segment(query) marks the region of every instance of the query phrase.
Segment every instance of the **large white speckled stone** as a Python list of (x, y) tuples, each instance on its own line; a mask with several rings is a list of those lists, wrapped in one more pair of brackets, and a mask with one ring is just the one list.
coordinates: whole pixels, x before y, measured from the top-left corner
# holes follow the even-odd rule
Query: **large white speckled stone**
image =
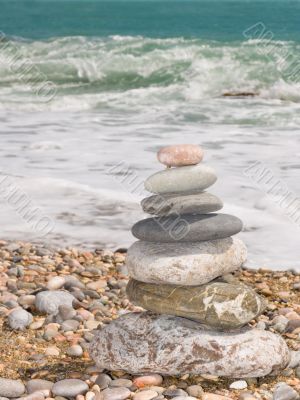
[(129, 313), (115, 320), (97, 332), (91, 345), (90, 352), (92, 357), (100, 369), (121, 370), (134, 374), (139, 374), (151, 372), (165, 375), (206, 374), (236, 378), (259, 377), (274, 373), (286, 367), (290, 358), (289, 350), (284, 340), (279, 336), (267, 331), (250, 329), (225, 333), (208, 330), (198, 323), (184, 318), (153, 314), (145, 311), (144, 313)]
[(167, 193), (184, 193), (194, 191), (202, 191), (214, 184), (217, 179), (217, 177), (214, 171), (211, 167), (200, 164), (193, 166), (185, 166), (177, 168), (170, 168), (156, 173), (147, 178), (145, 182), (145, 189), (149, 191), (149, 192), (162, 194)]
[(139, 281), (150, 283), (162, 283), (193, 286), (203, 284), (209, 282), (219, 276), (224, 275), (239, 269), (246, 260), (247, 256), (247, 251), (245, 246), (242, 241), (236, 238), (228, 238), (224, 239), (203, 242), (183, 243), (161, 243), (137, 241), (128, 249), (126, 261), (130, 276)]

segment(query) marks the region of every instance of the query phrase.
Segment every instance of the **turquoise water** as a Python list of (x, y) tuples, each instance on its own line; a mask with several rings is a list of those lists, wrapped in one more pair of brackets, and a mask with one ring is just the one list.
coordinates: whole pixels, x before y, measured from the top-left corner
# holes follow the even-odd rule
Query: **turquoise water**
[[(32, 97), (32, 87), (39, 81), (48, 81), (55, 86), (56, 96), (93, 95), (100, 93), (108, 94), (108, 100), (102, 96), (102, 101), (87, 98), (91, 108), (112, 107), (117, 97), (111, 100), (111, 93), (131, 94), (130, 90), (160, 87), (164, 92), (162, 96), (163, 101), (184, 101), (188, 92), (195, 101), (203, 97), (219, 97), (226, 93), (248, 92), (278, 99), (298, 101), (300, 93), (295, 85), (300, 79), (300, 31), (299, 27), (300, 1), (278, 0), (114, 0), (0, 0), (0, 30), (2, 34), (0, 53), (2, 60), (0, 67), (0, 87), (8, 89), (4, 91), (4, 104), (23, 103), (35, 105), (36, 96)], [(23, 68), (24, 63), (35, 68)], [(175, 85), (186, 91), (175, 90)], [(31, 87), (27, 90), (23, 83)], [(191, 85), (195, 86), (193, 94)]]
[[(282, 203), (278, 195), (270, 194), (244, 172), (256, 161), (271, 171), (274, 180), (297, 198), (300, 191), (300, 33), (299, 25), (300, 1), (276, 0), (161, 0), (123, 1), (58, 0), (0, 0), (0, 155), (0, 168), (54, 223), (56, 229), (46, 238), (57, 245), (100, 246), (119, 247), (133, 242), (129, 227), (143, 216), (139, 206), (142, 195), (123, 185), (113, 167), (122, 163), (140, 185), (147, 176), (160, 169), (154, 153), (161, 146), (184, 142), (201, 144), (205, 150), (205, 162), (216, 169), (219, 179), (211, 190), (225, 202), (224, 212), (235, 214), (244, 221), (245, 229), (240, 235), (248, 247), (250, 265), (277, 268), (300, 267), (299, 227), (278, 204)], [(38, 239), (37, 235), (2, 197), (0, 192), (1, 238)]]
[(300, 1), (278, 0), (155, 0), (111, 0), (107, 1), (95, 0), (9, 0), (0, 0), (0, 27), (6, 34), (25, 38), (40, 39), (62, 36), (92, 36), (100, 37), (112, 35), (131, 36), (139, 35), (147, 37), (194, 37), (205, 39), (228, 41), (238, 41), (243, 39), (242, 32), (251, 25), (261, 21), (273, 32), (277, 40), (300, 40), (299, 24), (300, 6)]

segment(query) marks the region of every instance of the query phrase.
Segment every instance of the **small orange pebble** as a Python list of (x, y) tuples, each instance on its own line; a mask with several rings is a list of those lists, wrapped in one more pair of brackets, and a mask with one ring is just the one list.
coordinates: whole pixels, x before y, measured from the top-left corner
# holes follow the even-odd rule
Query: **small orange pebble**
[(292, 311), (286, 314), (285, 315), (286, 318), (289, 319), (300, 319), (300, 315), (294, 311)]
[(67, 341), (67, 338), (64, 336), (60, 334), (59, 334), (55, 336), (54, 340), (57, 342), (62, 342)]
[(295, 386), (299, 384), (300, 382), (300, 380), (298, 378), (294, 378), (292, 379), (288, 379), (286, 382), (288, 385)]
[(133, 380), (133, 384), (138, 388), (142, 388), (148, 386), (159, 386), (163, 381), (163, 377), (158, 374), (148, 374), (150, 375), (146, 375), (138, 377)]

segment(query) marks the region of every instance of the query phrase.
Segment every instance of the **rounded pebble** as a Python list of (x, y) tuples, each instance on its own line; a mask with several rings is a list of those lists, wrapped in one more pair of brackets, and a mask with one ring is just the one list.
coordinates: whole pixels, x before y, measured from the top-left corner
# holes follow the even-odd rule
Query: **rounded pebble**
[(33, 320), (33, 318), (31, 314), (25, 310), (21, 308), (19, 308), (14, 310), (9, 314), (8, 319), (8, 323), (11, 328), (17, 330), (23, 330), (28, 326), (30, 325)]
[(108, 388), (103, 391), (103, 400), (124, 400), (131, 396), (131, 391), (127, 388), (123, 387), (118, 387), (114, 388)]
[(70, 356), (74, 357), (78, 357), (82, 356), (83, 352), (83, 350), (81, 346), (79, 345), (74, 345), (70, 347), (67, 350), (67, 354)]
[(150, 375), (146, 375), (138, 377), (133, 380), (133, 384), (138, 388), (142, 388), (146, 386), (159, 386), (163, 381), (163, 379), (161, 375), (157, 374), (148, 374)]
[(157, 154), (158, 161), (168, 167), (177, 167), (182, 166), (193, 165), (197, 164), (201, 162), (203, 158), (203, 150), (198, 145), (188, 144), (181, 144), (179, 145), (168, 146), (159, 150)]
[(51, 290), (55, 290), (59, 289), (63, 287), (65, 283), (65, 278), (62, 276), (55, 276), (48, 281), (47, 285), (47, 289)]
[(187, 397), (188, 395), (184, 390), (176, 388), (177, 389), (166, 389), (163, 393), (164, 396), (168, 398), (171, 398), (179, 396), (183, 396)]
[(29, 327), (31, 330), (35, 330), (39, 329), (43, 326), (45, 321), (44, 319), (40, 319), (40, 320), (35, 321), (31, 323)]
[(298, 351), (290, 351), (291, 358), (289, 363), (288, 368), (292, 368), (292, 369), (297, 367), (300, 366), (300, 350)]
[(257, 399), (252, 393), (248, 392), (241, 392), (239, 395), (239, 400), (257, 400)]
[(0, 378), (0, 396), (11, 398), (16, 398), (21, 396), (25, 391), (25, 385), (21, 382), (23, 381), (4, 378)]
[(88, 400), (93, 400), (95, 397), (95, 393), (90, 391), (88, 391), (85, 396), (85, 399)]
[(58, 307), (58, 314), (60, 318), (64, 321), (73, 319), (76, 315), (77, 314), (75, 310), (70, 306), (62, 305)]
[(175, 215), (164, 217), (154, 217), (141, 220), (134, 224), (131, 230), (132, 234), (139, 240), (158, 243), (190, 242), (195, 242), (208, 241), (227, 238), (240, 232), (243, 226), (242, 220), (232, 215), (219, 213), (211, 213), (209, 214), (183, 214), (180, 219)]
[(236, 381), (230, 384), (230, 389), (242, 390), (247, 388), (247, 382), (244, 380), (240, 380)]
[(188, 386), (186, 390), (189, 395), (190, 396), (198, 398), (201, 398), (203, 394), (203, 388), (199, 385), (190, 385), (192, 386)]
[(281, 382), (277, 384), (273, 393), (273, 400), (295, 400), (299, 399), (299, 394), (290, 386), (284, 382)]
[(120, 378), (118, 379), (113, 380), (109, 383), (109, 387), (125, 387), (130, 388), (132, 386), (133, 382), (131, 380), (127, 379)]
[(27, 392), (30, 394), (39, 391), (47, 390), (51, 390), (54, 384), (53, 382), (47, 380), (41, 379), (32, 379), (28, 381), (27, 380), (26, 386)]
[(141, 204), (144, 212), (159, 216), (164, 216), (188, 214), (204, 214), (220, 210), (223, 206), (222, 201), (217, 197), (207, 192), (202, 192), (198, 193), (174, 194), (155, 195), (142, 199)]
[(22, 400), (44, 400), (45, 398), (45, 396), (43, 392), (35, 392), (30, 394), (29, 394), (26, 396), (22, 397)]
[(53, 346), (46, 348), (45, 353), (46, 356), (50, 356), (54, 357), (59, 356), (60, 352), (58, 348), (54, 346)]
[(40, 292), (36, 296), (35, 305), (38, 311), (45, 314), (58, 314), (58, 307), (61, 305), (67, 305), (72, 307), (73, 301), (75, 299), (73, 295), (68, 292), (61, 290), (62, 291), (54, 290), (49, 290)]
[(150, 400), (155, 398), (156, 396), (157, 398), (158, 393), (152, 390), (144, 390), (140, 392), (134, 394), (133, 399), (136, 400)]
[(102, 373), (103, 374), (99, 374), (95, 382), (100, 388), (101, 389), (106, 389), (109, 385), (112, 380), (110, 376), (106, 374)]
[(218, 395), (219, 394), (208, 393), (204, 393), (201, 400), (232, 400), (232, 399), (226, 396)]
[(171, 193), (180, 193), (185, 194), (194, 191), (203, 191), (215, 183), (217, 179), (217, 176), (215, 172), (212, 168), (205, 165), (194, 165), (192, 166), (184, 166), (180, 168), (172, 168), (157, 172), (146, 179), (144, 186), (146, 190), (152, 193), (162, 194)]
[(55, 383), (52, 388), (52, 393), (57, 396), (70, 397), (74, 397), (78, 395), (78, 394), (82, 394), (87, 392), (89, 388), (86, 382), (83, 381), (78, 379), (65, 379)]
[(177, 396), (172, 399), (176, 400), (197, 400), (197, 398), (192, 396)]
[(65, 320), (61, 325), (62, 330), (66, 332), (67, 331), (76, 331), (78, 328), (80, 324), (77, 320)]

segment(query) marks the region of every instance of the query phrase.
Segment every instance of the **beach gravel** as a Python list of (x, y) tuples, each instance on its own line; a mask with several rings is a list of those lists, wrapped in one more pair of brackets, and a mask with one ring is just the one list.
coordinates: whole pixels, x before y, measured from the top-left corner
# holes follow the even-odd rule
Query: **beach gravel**
[[(300, 390), (299, 354), (300, 348), (300, 329), (297, 322), (300, 318), (300, 274), (294, 271), (273, 271), (269, 269), (244, 269), (227, 277), (249, 285), (268, 302), (266, 309), (256, 320), (252, 320), (249, 325), (281, 336), (291, 351), (291, 362), (288, 368), (277, 375), (245, 380), (248, 384), (246, 389), (233, 385), (237, 380), (208, 375), (163, 376), (149, 371), (143, 375), (132, 375), (121, 371), (101, 370), (91, 360), (88, 350), (96, 332), (125, 313), (143, 310), (130, 303), (126, 295), (128, 276), (125, 264), (126, 250), (113, 251), (105, 249), (90, 250), (74, 248), (55, 249), (45, 245), (18, 241), (10, 242), (2, 240), (0, 244), (0, 397), (7, 399), (23, 397), (28, 400), (41, 400), (45, 398), (60, 400), (71, 398), (78, 400), (124, 400), (135, 397), (148, 398), (157, 393), (155, 400), (176, 399), (227, 400), (272, 400), (292, 400)], [(22, 330), (11, 328), (9, 321), (14, 310), (22, 310), (32, 315), (33, 321)], [(66, 391), (51, 392), (54, 385)], [(77, 385), (70, 385), (70, 379), (80, 381)], [(51, 301), (39, 302), (48, 295)], [(57, 298), (68, 300), (57, 302)]]

